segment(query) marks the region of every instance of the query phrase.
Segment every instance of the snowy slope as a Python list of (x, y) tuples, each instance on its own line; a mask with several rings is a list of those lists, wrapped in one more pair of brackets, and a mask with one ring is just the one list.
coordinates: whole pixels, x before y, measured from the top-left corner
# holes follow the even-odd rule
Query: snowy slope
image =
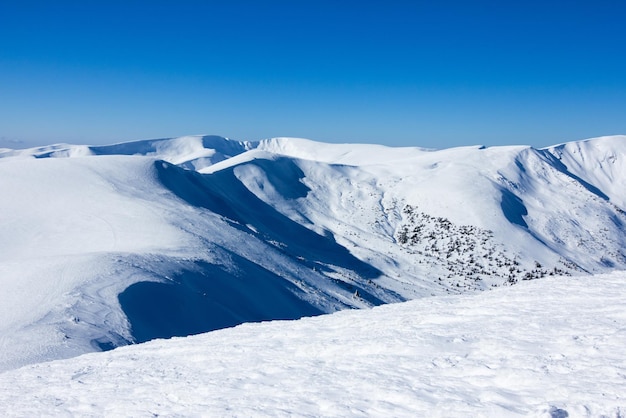
[[(387, 254), (393, 263), (408, 257), (401, 270), (401, 275), (409, 269), (417, 275), (435, 274), (463, 287), (477, 286), (461, 277), (469, 270), (477, 270), (480, 280), (479, 287), (554, 273), (582, 271), (596, 272), (608, 267), (626, 267), (624, 223), (626, 219), (620, 206), (621, 186), (626, 174), (622, 168), (626, 137), (614, 137), (595, 141), (606, 143), (602, 152), (588, 152), (587, 160), (604, 160), (606, 149), (613, 148), (615, 157), (607, 164), (592, 167), (596, 174), (587, 174), (604, 178), (610, 172), (610, 180), (594, 187), (558, 161), (549, 151), (523, 147), (468, 147), (435, 151), (413, 148), (403, 149), (363, 145), (357, 146), (322, 144), (304, 140), (277, 139), (263, 142), (254, 150), (203, 170), (208, 173), (235, 165), (247, 187), (294, 219), (320, 231), (330, 230), (341, 243), (363, 258), (379, 259), (381, 254)], [(304, 199), (281, 202), (255, 166), (255, 161), (266, 158), (268, 152), (293, 158), (304, 173), (303, 181), (311, 190)], [(456, 240), (470, 228), (476, 229), (469, 235), (490, 236), (488, 242)], [(422, 237), (434, 234), (433, 238), (414, 243), (416, 229)], [(494, 258), (506, 259), (509, 266), (498, 266)], [(599, 188), (609, 188), (613, 184), (610, 199)], [(486, 260), (472, 262), (469, 252)], [(408, 239), (403, 251), (395, 243)], [(389, 266), (376, 266), (388, 273)], [(461, 253), (465, 246), (469, 247), (464, 257)]]
[[(2, 222), (0, 226), (0, 299), (0, 366), (29, 362), (36, 358), (56, 358), (91, 350), (89, 338), (90, 330), (81, 330), (77, 339), (74, 332), (64, 333), (63, 327), (83, 328), (84, 315), (97, 317), (89, 321), (114, 322), (111, 326), (117, 328), (126, 320), (108, 306), (133, 281), (116, 272), (115, 262), (124, 254), (146, 254), (158, 252), (164, 255), (173, 254), (192, 243), (164, 219), (165, 212), (155, 210), (150, 194), (154, 184), (151, 163), (137, 157), (94, 159), (7, 160), (0, 163), (0, 194), (2, 198)], [(78, 304), (91, 305), (85, 309), (78, 308)]]
[(571, 278), (548, 278), (475, 295), (428, 298), (361, 311), (348, 311), (295, 321), (250, 324), (187, 338), (160, 340), (103, 353), (90, 354), (69, 360), (33, 365), (0, 374), (0, 414), (4, 416), (200, 416), (371, 416), (512, 417), (516, 416), (555, 417), (621, 417), (626, 411), (626, 359), (623, 348), (626, 344), (625, 273)]
[[(346, 308), (352, 300), (352, 292), (326, 284), (323, 274), (294, 260), (275, 244), (268, 243), (243, 225), (234, 223), (207, 209), (188, 203), (163, 185), (172, 183), (176, 192), (189, 199), (199, 197), (187, 172), (153, 158), (108, 156), (80, 158), (35, 160), (8, 159), (0, 163), (0, 194), (5, 197), (2, 209), (0, 275), (0, 368), (10, 368), (31, 362), (64, 357), (152, 338), (185, 335), (262, 319), (293, 318)], [(342, 255), (349, 268), (358, 271), (361, 263), (335, 244), (321, 239), (318, 246), (311, 242), (311, 263), (318, 263), (316, 250)], [(273, 222), (280, 223), (281, 217), (270, 210), (258, 207)], [(215, 210), (229, 210), (225, 201), (215, 206)], [(303, 240), (308, 231), (301, 227)], [(134, 321), (132, 335), (129, 320)]]
[(539, 150), (527, 147), (466, 147), (443, 150), (321, 143), (302, 139), (280, 138), (251, 143), (216, 137), (193, 136), (101, 146), (56, 145), (27, 150), (0, 150), (0, 332), (0, 370), (158, 338), (194, 334), (254, 321), (297, 318), (349, 308), (360, 308), (424, 297), (481, 290), (546, 276), (576, 275), (626, 269), (626, 245), (624, 200), (626, 137), (601, 138)]
[(626, 163), (623, 158), (626, 153), (626, 136), (616, 136), (597, 138), (564, 144), (546, 149), (557, 158), (571, 174), (582, 180), (599, 191), (621, 209), (626, 211)]

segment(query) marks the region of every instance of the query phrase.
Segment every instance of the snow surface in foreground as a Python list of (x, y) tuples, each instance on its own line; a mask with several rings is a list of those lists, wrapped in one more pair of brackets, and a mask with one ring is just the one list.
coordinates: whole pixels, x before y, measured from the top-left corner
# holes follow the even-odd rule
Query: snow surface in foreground
[(158, 415), (257, 416), (508, 416), (526, 415), (552, 417), (597, 416), (623, 416), (626, 412), (626, 310), (623, 303), (626, 298), (625, 272), (608, 275), (568, 278), (548, 278), (480, 294), (430, 298), (358, 311), (347, 311), (289, 322), (281, 321), (250, 324), (191, 337), (156, 341), (54, 362), (37, 364), (0, 374), (0, 415), (32, 416), (44, 414), (62, 415), (154, 416)]

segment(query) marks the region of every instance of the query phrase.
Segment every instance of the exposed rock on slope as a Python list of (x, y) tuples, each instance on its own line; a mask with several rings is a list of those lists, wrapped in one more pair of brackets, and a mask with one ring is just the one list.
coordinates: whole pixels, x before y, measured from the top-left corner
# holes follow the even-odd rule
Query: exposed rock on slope
[(255, 143), (199, 136), (136, 142), (99, 147), (59, 145), (28, 150), (3, 150), (0, 156), (0, 213), (5, 221), (0, 227), (0, 369), (156, 338), (207, 331), (250, 321), (295, 318), (349, 308), (360, 308), (428, 296), (485, 289), (552, 275), (596, 273), (626, 268), (625, 136), (601, 138), (539, 150), (527, 147), (466, 147), (435, 151), (416, 148), (393, 148), (371, 145), (324, 144), (300, 139), (278, 138)]

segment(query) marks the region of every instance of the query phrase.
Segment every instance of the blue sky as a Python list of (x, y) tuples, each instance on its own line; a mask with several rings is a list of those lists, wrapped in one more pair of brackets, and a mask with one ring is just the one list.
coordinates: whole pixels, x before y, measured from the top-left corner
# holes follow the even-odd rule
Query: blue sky
[(0, 1), (0, 144), (16, 147), (61, 142), (100, 144), (131, 140), (198, 134), (215, 134), (246, 141), (278, 136), (295, 136), (330, 142), (365, 142), (401, 146), (446, 147), (477, 144), (493, 145), (520, 144), (543, 146), (595, 136), (626, 133), (626, 1), (364, 1), (116, 1)]

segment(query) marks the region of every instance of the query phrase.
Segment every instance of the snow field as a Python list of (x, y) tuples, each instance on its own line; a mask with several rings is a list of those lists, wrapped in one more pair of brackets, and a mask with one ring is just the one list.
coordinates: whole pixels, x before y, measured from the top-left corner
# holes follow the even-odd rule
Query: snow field
[(47, 415), (64, 416), (156, 416), (398, 416), (487, 417), (623, 416), (626, 409), (626, 358), (622, 352), (626, 342), (626, 312), (623, 307), (626, 273), (564, 279), (548, 278), (475, 295), (429, 298), (367, 310), (349, 311), (295, 321), (251, 324), (191, 337), (159, 340), (102, 353), (87, 354), (73, 359), (36, 364), (0, 374), (0, 413), (5, 416)]

